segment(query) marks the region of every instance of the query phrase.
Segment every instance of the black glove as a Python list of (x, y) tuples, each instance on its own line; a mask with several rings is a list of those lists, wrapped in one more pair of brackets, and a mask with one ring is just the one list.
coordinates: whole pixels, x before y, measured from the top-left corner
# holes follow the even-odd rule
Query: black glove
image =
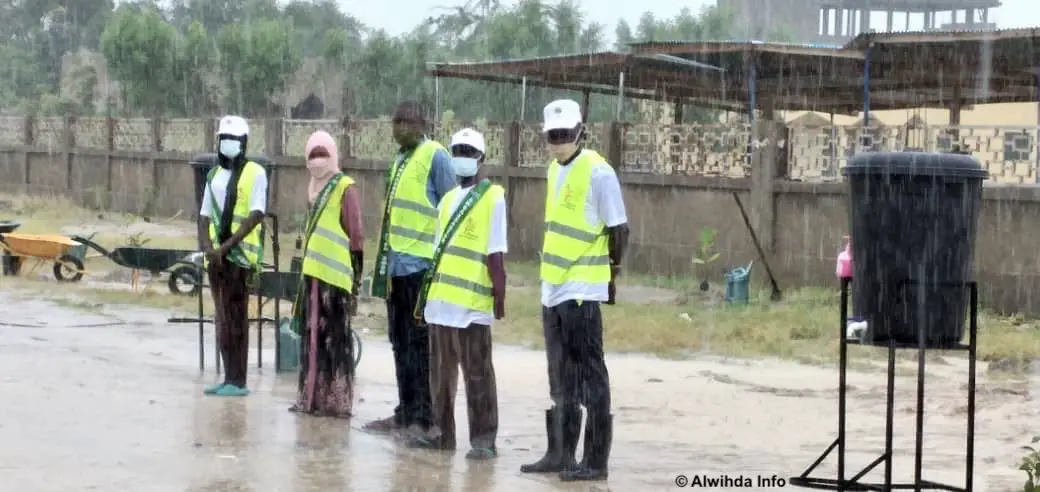
[(364, 256), (362, 251), (350, 251), (353, 270), (353, 294), (348, 304), (349, 314), (354, 317), (357, 313), (358, 305), (358, 299), (361, 294), (361, 281), (362, 277)]
[(363, 271), (364, 254), (363, 251), (352, 251), (350, 252), (353, 270), (353, 276), (355, 285), (360, 285), (362, 277)]

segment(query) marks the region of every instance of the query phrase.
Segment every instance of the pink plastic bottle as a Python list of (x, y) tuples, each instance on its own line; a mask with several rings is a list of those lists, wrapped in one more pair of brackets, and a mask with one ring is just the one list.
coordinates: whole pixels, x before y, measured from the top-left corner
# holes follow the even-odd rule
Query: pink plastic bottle
[(844, 249), (838, 253), (836, 268), (836, 277), (840, 279), (848, 278), (852, 278), (852, 265), (851, 242), (849, 236), (844, 236), (845, 244)]

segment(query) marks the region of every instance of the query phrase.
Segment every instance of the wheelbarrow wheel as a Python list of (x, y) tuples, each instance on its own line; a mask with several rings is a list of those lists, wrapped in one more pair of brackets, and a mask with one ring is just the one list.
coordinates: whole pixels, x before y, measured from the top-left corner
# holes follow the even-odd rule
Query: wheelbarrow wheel
[(169, 275), (168, 286), (171, 293), (179, 295), (197, 295), (202, 288), (201, 276), (197, 268), (190, 265), (181, 265), (171, 270)]
[(83, 276), (84, 264), (79, 258), (71, 255), (65, 255), (60, 257), (53, 267), (53, 273), (56, 279), (60, 282), (77, 282), (81, 280)]

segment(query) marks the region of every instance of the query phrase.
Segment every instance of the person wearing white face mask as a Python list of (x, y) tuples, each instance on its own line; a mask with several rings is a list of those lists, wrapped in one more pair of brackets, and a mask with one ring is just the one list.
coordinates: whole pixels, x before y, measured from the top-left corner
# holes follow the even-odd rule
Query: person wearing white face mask
[(489, 459), (497, 456), (496, 441), (498, 422), (497, 386), (492, 359), (492, 339), (490, 328), (493, 319), (503, 319), (506, 278), (504, 255), (507, 250), (507, 215), (504, 188), (482, 178), (481, 165), (485, 158), (484, 137), (474, 129), (466, 128), (456, 133), (451, 140), (452, 164), (460, 185), (445, 195), (439, 206), (439, 215), (432, 269), (425, 279), (417, 305), (417, 315), (421, 315), (429, 326), (431, 369), (430, 381), (434, 430), (427, 436), (418, 437), (410, 443), (414, 447), (452, 450), (456, 446), (454, 406), (460, 364), (462, 368), (468, 410), (470, 449), (467, 459)]
[(221, 118), (218, 127), (218, 166), (210, 171), (200, 207), (199, 232), (200, 246), (206, 257), (207, 268), (215, 309), (215, 323), (218, 335), (218, 347), (225, 366), (225, 378), (223, 382), (207, 387), (203, 393), (220, 396), (245, 396), (249, 394), (246, 383), (248, 359), (248, 283), (253, 274), (259, 272), (263, 257), (262, 222), (266, 213), (268, 181), (264, 168), (246, 158), (249, 130), (247, 122), (242, 117), (229, 115)]

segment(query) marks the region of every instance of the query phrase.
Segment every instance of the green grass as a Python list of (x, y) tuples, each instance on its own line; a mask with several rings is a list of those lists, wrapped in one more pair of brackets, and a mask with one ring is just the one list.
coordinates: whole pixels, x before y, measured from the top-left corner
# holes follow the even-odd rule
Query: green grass
[[(774, 357), (808, 363), (830, 364), (836, 360), (839, 334), (838, 289), (807, 288), (786, 290), (784, 300), (770, 303), (767, 290), (758, 291), (747, 306), (707, 305), (690, 277), (656, 277), (626, 274), (618, 280), (622, 287), (618, 306), (603, 306), (606, 349), (616, 352), (645, 352), (667, 357), (684, 357), (700, 352), (739, 357)], [(49, 297), (67, 307), (92, 311), (109, 305), (139, 305), (187, 315), (196, 312), (196, 298), (167, 295), (165, 281), (155, 281), (150, 289), (138, 292), (85, 283), (56, 285), (35, 275), (28, 278), (0, 278), (0, 287), (36, 297)], [(506, 318), (493, 326), (497, 342), (542, 347), (541, 309), (538, 297), (537, 265), (513, 261), (508, 264), (510, 288), (507, 292)], [(979, 355), (982, 360), (999, 361), (1002, 366), (1020, 370), (1028, 365), (1017, 362), (1040, 358), (1040, 323), (1020, 316), (1003, 317), (983, 312), (980, 321)], [(53, 233), (70, 224), (97, 223), (132, 226), (140, 224), (141, 218), (82, 210), (61, 198), (35, 199), (20, 197), (0, 197), (16, 204), (0, 216), (25, 222), (20, 232)], [(181, 230), (183, 234), (147, 236), (147, 247), (191, 249), (195, 243), (193, 225), (174, 219), (152, 219), (152, 223), (170, 223), (169, 228)], [(624, 297), (625, 287), (640, 286), (673, 290), (678, 301), (654, 302)], [(368, 300), (362, 310), (371, 314), (358, 320), (359, 325), (378, 330), (386, 325), (380, 300)], [(88, 261), (89, 279), (119, 269), (109, 261), (98, 257)], [(876, 361), (882, 357), (882, 349), (853, 348), (853, 357)], [(109, 233), (98, 238), (106, 246), (126, 245), (126, 237)], [(291, 236), (287, 234), (281, 262), (286, 268), (293, 253)], [(372, 272), (375, 244), (369, 244), (365, 272)], [(208, 294), (204, 296), (207, 312), (212, 312)], [(290, 311), (289, 303), (282, 303), (282, 314)], [(901, 354), (900, 359), (909, 359), (913, 354)], [(271, 304), (264, 311), (273, 312)]]

